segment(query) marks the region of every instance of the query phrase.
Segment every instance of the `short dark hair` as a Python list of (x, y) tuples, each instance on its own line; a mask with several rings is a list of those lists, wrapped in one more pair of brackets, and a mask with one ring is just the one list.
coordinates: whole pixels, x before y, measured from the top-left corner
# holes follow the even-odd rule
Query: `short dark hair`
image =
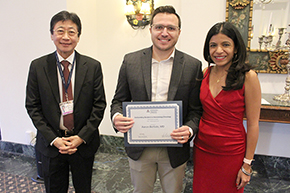
[(77, 25), (78, 35), (79, 37), (81, 33), (81, 23), (80, 18), (76, 15), (78, 14), (67, 12), (69, 11), (62, 11), (53, 16), (50, 22), (50, 30), (51, 34), (53, 34), (53, 30), (56, 23), (60, 21), (65, 21), (70, 20)]
[(181, 21), (180, 17), (176, 12), (173, 6), (167, 5), (165, 6), (161, 6), (155, 9), (152, 15), (151, 22), (150, 20), (150, 25), (154, 24), (153, 23), (153, 18), (159, 13), (167, 13), (176, 15), (178, 19), (178, 26), (180, 30), (181, 28)]
[(210, 56), (209, 47), (210, 39), (211, 41), (212, 36), (216, 35), (220, 33), (225, 35), (231, 39), (233, 40), (236, 53), (234, 55), (232, 63), (228, 71), (228, 73), (226, 81), (226, 86), (222, 88), (225, 90), (238, 89), (242, 89), (245, 78), (245, 72), (247, 72), (254, 67), (247, 63), (247, 50), (243, 39), (240, 33), (236, 27), (232, 24), (228, 22), (219, 22), (214, 25), (209, 31), (206, 37), (203, 54), (204, 55), (204, 59), (208, 62), (208, 67), (212, 62), (213, 64), (213, 61)]

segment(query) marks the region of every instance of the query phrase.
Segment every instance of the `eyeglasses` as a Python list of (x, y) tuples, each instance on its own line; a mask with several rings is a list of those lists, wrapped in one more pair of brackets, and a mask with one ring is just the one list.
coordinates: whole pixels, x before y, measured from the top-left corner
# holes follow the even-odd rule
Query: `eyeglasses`
[(62, 36), (67, 32), (68, 36), (72, 37), (78, 34), (80, 32), (78, 32), (74, 29), (64, 30), (63, 28), (59, 28), (53, 31), (57, 34), (55, 35)]
[(179, 30), (179, 27), (177, 26), (171, 25), (165, 26), (161, 24), (154, 24), (150, 26), (156, 31), (159, 32), (163, 32), (163, 31), (166, 27), (167, 31), (168, 32), (175, 32)]

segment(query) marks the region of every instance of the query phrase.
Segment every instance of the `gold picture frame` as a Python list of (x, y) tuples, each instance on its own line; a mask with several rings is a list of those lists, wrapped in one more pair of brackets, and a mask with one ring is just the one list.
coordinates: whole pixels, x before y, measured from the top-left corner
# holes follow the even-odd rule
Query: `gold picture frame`
[(226, 0), (226, 21), (230, 22), (236, 26), (240, 32), (243, 38), (248, 51), (248, 59), (249, 63), (255, 66), (255, 71), (261, 73), (270, 73), (283, 74), (287, 74), (286, 65), (283, 64), (283, 58), (288, 58), (287, 53), (286, 55), (286, 50), (282, 50), (270, 51), (263, 49), (251, 49), (252, 29), (253, 5), (253, 0)]

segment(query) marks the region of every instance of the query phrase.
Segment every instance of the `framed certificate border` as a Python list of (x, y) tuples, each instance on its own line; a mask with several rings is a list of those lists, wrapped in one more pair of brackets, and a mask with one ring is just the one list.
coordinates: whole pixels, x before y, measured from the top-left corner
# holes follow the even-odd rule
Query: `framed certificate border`
[[(162, 111), (166, 111), (173, 112), (173, 116), (169, 120), (174, 122), (173, 123), (175, 129), (181, 127), (182, 123), (182, 101), (175, 101), (155, 102), (149, 101), (145, 102), (122, 102), (123, 108), (123, 116), (130, 117), (134, 118), (134, 124), (132, 128), (128, 132), (124, 134), (124, 141), (126, 147), (153, 147), (151, 146), (158, 147), (179, 147), (183, 146), (177, 142), (178, 141), (173, 139), (168, 135), (172, 132), (172, 128), (162, 128), (165, 129), (170, 129), (170, 131), (167, 131), (167, 137), (164, 138), (160, 137), (161, 138), (155, 137), (151, 138), (147, 136), (143, 138), (135, 137), (137, 136), (133, 133), (134, 129), (134, 125), (142, 124), (142, 120), (146, 122), (146, 119), (150, 119), (150, 115), (141, 117), (141, 119), (138, 119), (132, 115), (136, 111), (140, 111), (145, 113), (149, 113), (158, 111), (158, 110)], [(162, 122), (162, 116), (157, 115), (157, 119), (161, 119)], [(151, 130), (154, 132), (154, 129)], [(135, 130), (137, 129), (135, 126)]]

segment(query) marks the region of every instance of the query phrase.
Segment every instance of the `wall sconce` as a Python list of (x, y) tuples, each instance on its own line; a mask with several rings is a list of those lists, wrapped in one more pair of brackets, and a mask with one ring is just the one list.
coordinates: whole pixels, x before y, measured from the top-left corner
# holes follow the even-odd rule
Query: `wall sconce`
[(134, 30), (139, 28), (144, 29), (150, 22), (153, 10), (154, 10), (154, 0), (126, 0), (125, 13), (128, 22)]

